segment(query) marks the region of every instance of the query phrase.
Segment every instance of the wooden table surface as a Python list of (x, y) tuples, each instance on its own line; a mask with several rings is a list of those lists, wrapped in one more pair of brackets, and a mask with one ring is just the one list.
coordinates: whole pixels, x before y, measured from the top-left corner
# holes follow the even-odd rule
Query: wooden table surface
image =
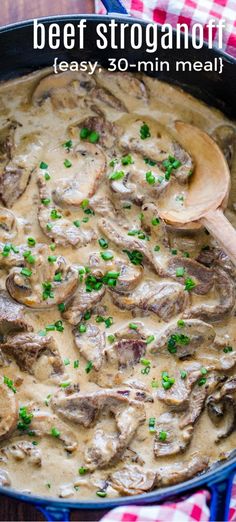
[[(42, 16), (71, 13), (92, 13), (94, 10), (94, 0), (0, 0), (0, 25), (2, 25), (30, 18), (38, 18)], [(29, 505), (17, 501), (12, 499), (0, 496), (0, 521), (42, 521), (46, 519), (35, 509)], [(71, 516), (71, 520), (76, 521), (96, 521), (102, 516), (102, 512), (96, 515), (96, 513), (87, 511), (74, 511)]]

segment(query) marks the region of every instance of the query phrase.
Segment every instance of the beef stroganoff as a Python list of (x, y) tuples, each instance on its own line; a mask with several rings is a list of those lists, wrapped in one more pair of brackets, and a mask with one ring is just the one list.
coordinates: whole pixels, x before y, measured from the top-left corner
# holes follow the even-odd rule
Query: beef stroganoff
[(0, 85), (0, 164), (0, 340), (0, 485), (31, 493), (76, 499), (113, 497), (137, 494), (184, 481), (205, 470), (215, 462), (227, 458), (235, 447), (236, 374), (235, 268), (215, 240), (203, 228), (170, 226), (161, 220), (158, 213), (158, 200), (171, 190), (173, 206), (180, 210), (184, 206), (189, 180), (194, 174), (194, 163), (188, 152), (180, 146), (174, 124), (176, 120), (192, 123), (210, 134), (222, 149), (231, 170), (232, 186), (226, 215), (236, 227), (235, 126), (224, 115), (173, 86), (145, 76), (104, 71), (93, 76), (80, 72), (68, 72), (55, 75), (46, 69)]

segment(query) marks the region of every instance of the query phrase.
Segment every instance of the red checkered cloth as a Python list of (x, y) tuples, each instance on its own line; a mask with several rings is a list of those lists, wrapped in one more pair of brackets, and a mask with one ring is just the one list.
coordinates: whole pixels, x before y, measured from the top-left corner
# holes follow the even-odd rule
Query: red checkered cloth
[[(210, 495), (208, 491), (204, 490), (200, 490), (188, 498), (175, 503), (167, 502), (161, 505), (143, 506), (125, 506), (113, 509), (102, 518), (99, 522), (206, 522), (209, 520), (210, 512), (209, 507)], [(231, 501), (229, 520), (231, 522), (236, 522), (236, 481), (233, 487), (233, 493)]]
[[(236, 58), (236, 0), (143, 0), (122, 0), (130, 14), (138, 18), (142, 18), (148, 20), (152, 20), (161, 24), (170, 23), (174, 28), (177, 23), (185, 23), (191, 27), (193, 23), (200, 22), (204, 27), (204, 33), (206, 39), (207, 37), (207, 24), (210, 19), (215, 19), (216, 23), (221, 18), (225, 20), (226, 24), (224, 31), (223, 50)], [(105, 10), (100, 0), (95, 0), (96, 12), (105, 13)], [(217, 37), (218, 31), (215, 29), (213, 44), (217, 45)]]
[[(226, 28), (224, 31), (223, 50), (236, 58), (236, 0), (126, 0), (122, 0), (130, 14), (137, 18), (141, 18), (154, 21), (162, 24), (169, 23), (174, 27), (178, 23), (186, 23), (191, 27), (194, 22), (199, 22), (203, 24), (205, 28), (205, 35), (207, 38), (207, 28), (205, 27), (209, 20), (213, 18), (217, 21), (221, 18), (225, 19), (226, 23)], [(210, 513), (209, 509), (210, 493), (206, 490), (201, 490), (190, 496), (190, 497), (175, 503), (165, 503), (161, 505), (143, 506), (125, 506), (116, 508), (112, 510), (103, 517), (100, 522), (208, 522)], [(229, 518), (231, 522), (236, 521), (236, 477), (233, 486)], [(100, 0), (95, 0), (96, 12), (101, 14), (106, 12)], [(214, 32), (214, 41), (217, 42), (217, 31)]]

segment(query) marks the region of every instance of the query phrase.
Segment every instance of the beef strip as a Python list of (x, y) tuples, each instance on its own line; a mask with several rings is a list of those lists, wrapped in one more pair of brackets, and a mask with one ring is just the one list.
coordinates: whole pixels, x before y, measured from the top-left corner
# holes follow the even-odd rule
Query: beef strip
[(115, 111), (123, 112), (127, 112), (127, 110), (125, 104), (115, 96), (107, 89), (103, 87), (99, 86), (95, 86), (90, 93), (92, 103), (94, 103), (94, 99), (97, 103), (101, 102), (104, 107), (105, 105), (105, 108), (111, 108), (117, 110)]
[[(192, 438), (193, 432), (193, 425), (189, 425), (181, 429), (180, 424), (179, 416), (175, 414), (171, 413), (163, 413), (157, 420), (156, 428), (156, 432), (154, 440), (153, 450), (156, 458), (161, 457), (166, 457), (170, 455), (175, 455), (184, 452), (187, 448)], [(161, 437), (163, 431), (166, 435), (166, 439), (164, 441)]]
[(222, 386), (222, 387), (216, 390), (213, 394), (209, 396), (206, 403), (209, 416), (217, 429), (216, 443), (227, 437), (236, 429), (236, 377), (230, 377)]
[(71, 453), (75, 451), (78, 445), (76, 434), (62, 421), (55, 415), (45, 412), (41, 411), (37, 411), (33, 413), (33, 417), (30, 425), (30, 429), (34, 432), (35, 436), (40, 437), (49, 436), (53, 436), (52, 430), (56, 428), (59, 433), (57, 437), (63, 444), (67, 452)]
[(53, 373), (58, 374), (64, 373), (64, 365), (54, 339), (51, 337), (46, 337), (33, 333), (21, 333), (16, 335), (7, 337), (5, 342), (0, 347), (7, 356), (12, 356), (16, 361), (21, 370), (33, 375), (34, 373), (34, 364), (44, 353), (48, 358), (48, 362), (52, 367)]
[(11, 159), (12, 159), (13, 154), (15, 145), (15, 131), (18, 125), (19, 124), (15, 121), (8, 121), (5, 125), (1, 127), (0, 134), (0, 163), (1, 169), (4, 164)]
[[(51, 203), (46, 206), (43, 204), (39, 205), (38, 216), (39, 225), (46, 236), (55, 241), (55, 243), (66, 247), (67, 246), (79, 247), (84, 246), (91, 242), (96, 237), (95, 233), (91, 227), (86, 225), (82, 228), (76, 227), (73, 222), (62, 215), (61, 210)], [(40, 200), (51, 200), (51, 195), (48, 191), (43, 175), (38, 175), (38, 183)], [(61, 216), (59, 219), (53, 220), (51, 218), (52, 211), (57, 211), (57, 214)]]
[(9, 333), (20, 331), (29, 331), (33, 329), (26, 320), (24, 314), (24, 307), (12, 300), (7, 292), (3, 290), (0, 290), (0, 335), (5, 336)]
[(131, 294), (127, 295), (120, 295), (111, 291), (113, 303), (121, 309), (131, 310), (135, 311), (140, 309), (145, 311), (149, 311), (159, 316), (162, 320), (167, 321), (172, 317), (182, 312), (186, 307), (188, 303), (188, 296), (181, 285), (177, 283), (165, 282), (167, 283), (159, 283), (152, 280), (145, 280)]
[(18, 418), (18, 402), (15, 393), (7, 385), (4, 381), (4, 379), (0, 379), (0, 441), (4, 439), (9, 438), (15, 429), (17, 424)]
[[(119, 369), (124, 369), (131, 366), (131, 367), (139, 363), (141, 357), (145, 356), (146, 350), (146, 342), (140, 339), (122, 339), (112, 345), (112, 352), (115, 353), (116, 357), (118, 361), (118, 365)], [(108, 351), (108, 357), (110, 357), (110, 351)]]
[(80, 322), (84, 315), (87, 310), (92, 310), (102, 299), (105, 293), (105, 286), (103, 285), (99, 290), (95, 290), (91, 292), (86, 292), (86, 286), (82, 283), (78, 288), (76, 292), (71, 299), (69, 299), (66, 303), (65, 311), (62, 314), (63, 318), (67, 320), (70, 324), (75, 326)]
[(114, 391), (103, 389), (103, 390), (85, 394), (77, 393), (68, 395), (59, 393), (53, 397), (51, 403), (54, 410), (64, 418), (88, 428), (92, 427), (98, 421), (101, 414), (104, 416), (105, 412), (114, 416), (116, 424), (117, 433), (112, 435), (104, 432), (102, 427), (96, 425), (94, 435), (91, 446), (88, 447), (85, 456), (85, 462), (87, 467), (91, 470), (104, 467), (118, 460), (131, 441), (139, 425), (143, 423), (145, 419), (145, 411), (143, 405), (140, 401), (132, 400), (123, 395)]
[(121, 248), (132, 252), (137, 251), (141, 253), (143, 257), (148, 263), (154, 271), (160, 275), (163, 275), (163, 270), (160, 264), (150, 249), (147, 245), (145, 241), (138, 239), (135, 237), (127, 235), (127, 231), (122, 230), (122, 229), (117, 227), (115, 223), (107, 219), (99, 219), (98, 225), (102, 233), (113, 243), (117, 246)]
[(185, 317), (198, 318), (204, 321), (214, 322), (221, 321), (231, 313), (234, 307), (235, 303), (235, 293), (234, 282), (229, 274), (221, 268), (216, 268), (214, 275), (214, 284), (216, 292), (218, 295), (218, 303), (214, 304), (202, 303), (198, 305), (191, 307), (189, 311), (185, 313)]
[[(193, 288), (194, 293), (202, 295), (206, 294), (210, 291), (213, 286), (214, 282), (214, 276), (213, 272), (209, 268), (205, 267), (196, 261), (191, 259), (174, 256), (173, 258), (169, 259), (167, 267), (167, 272), (169, 276), (175, 279), (180, 283), (184, 284), (185, 280), (189, 277), (193, 278), (196, 285), (194, 289)], [(176, 275), (176, 271), (179, 267), (184, 268), (184, 276), (180, 277)]]
[(78, 130), (86, 127), (89, 131), (93, 131), (97, 132), (99, 136), (98, 143), (102, 146), (108, 149), (114, 146), (119, 134), (119, 130), (115, 123), (112, 123), (106, 119), (102, 111), (98, 110), (99, 114), (95, 116), (90, 116), (79, 122), (71, 125), (68, 130), (71, 137), (73, 138), (78, 135)]
[(153, 354), (157, 354), (161, 353), (168, 354), (168, 352), (175, 355), (180, 359), (184, 359), (189, 356), (193, 357), (194, 356), (198, 357), (200, 350), (204, 353), (204, 349), (210, 350), (212, 345), (214, 342), (216, 335), (214, 328), (210, 325), (197, 319), (191, 319), (180, 322), (180, 326), (176, 321), (171, 323), (162, 331), (158, 333), (154, 344), (149, 351)]
[(197, 474), (203, 472), (207, 468), (209, 461), (208, 457), (205, 457), (192, 455), (188, 460), (176, 463), (171, 463), (160, 467), (158, 471), (157, 476), (156, 485), (159, 487), (164, 487), (186, 481), (190, 479)]
[(29, 182), (31, 174), (36, 167), (43, 145), (40, 135), (31, 133), (31, 134), (23, 136), (19, 145), (15, 148), (14, 155), (7, 163), (1, 175), (0, 194), (0, 198), (5, 206), (11, 207), (14, 203), (24, 192)]
[(133, 495), (140, 494), (150, 491), (155, 487), (156, 479), (156, 473), (150, 470), (145, 470), (140, 467), (128, 465), (123, 468), (114, 472), (108, 477), (108, 481), (111, 486), (121, 494), (129, 495)]
[[(186, 183), (190, 174), (193, 169), (193, 163), (188, 153), (182, 149), (182, 148), (166, 130), (163, 126), (150, 117), (143, 117), (143, 119), (137, 116), (133, 116), (131, 122), (130, 119), (128, 129), (124, 132), (120, 139), (121, 146), (130, 151), (136, 152), (157, 162), (158, 165), (164, 170), (163, 161), (167, 160), (170, 156), (181, 162), (180, 166), (176, 169), (173, 170), (173, 174), (180, 183)], [(140, 130), (144, 124), (148, 125), (150, 134), (145, 140), (141, 138)], [(126, 122), (127, 117), (123, 117), (123, 121)]]
[(97, 326), (89, 323), (85, 332), (81, 334), (78, 328), (74, 330), (75, 339), (75, 343), (81, 354), (87, 361), (91, 361), (93, 364), (93, 368), (97, 371), (99, 371), (103, 363), (104, 357), (104, 352), (106, 344), (105, 335)]

